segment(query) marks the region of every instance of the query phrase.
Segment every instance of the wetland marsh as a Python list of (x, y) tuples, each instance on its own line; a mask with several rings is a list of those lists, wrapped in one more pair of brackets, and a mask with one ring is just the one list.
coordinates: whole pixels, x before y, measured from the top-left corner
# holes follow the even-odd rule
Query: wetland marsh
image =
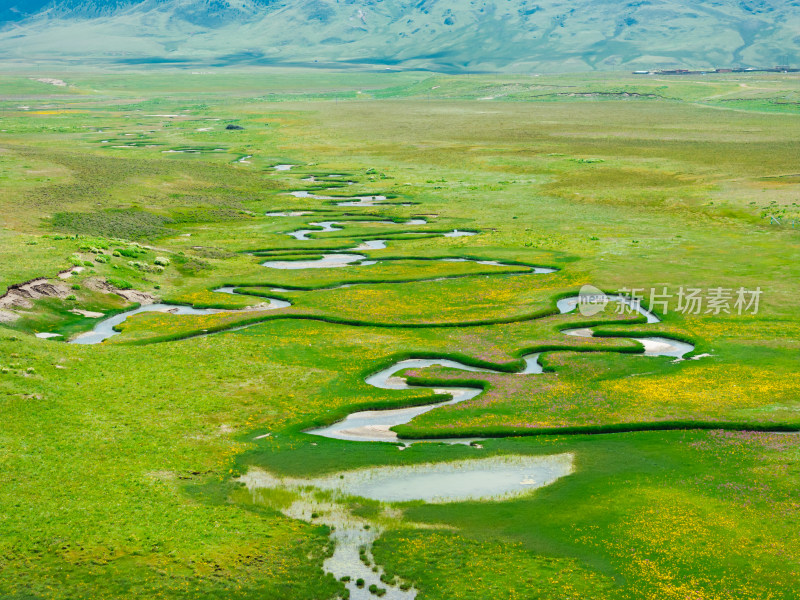
[[(384, 74), (357, 91), (343, 74), (334, 93), (301, 71), (252, 72), (195, 96), (192, 76), (177, 73), (167, 94), (147, 75), (77, 74), (58, 98), (17, 76), (4, 76), (0, 169), (3, 185), (0, 272), (0, 404), (3, 465), (0, 596), (11, 598), (278, 598), (292, 600), (378, 597), (427, 600), (462, 598), (725, 599), (793, 600), (800, 569), (798, 526), (800, 395), (796, 302), (800, 245), (791, 221), (800, 189), (790, 174), (800, 172), (799, 114), (769, 109), (767, 99), (795, 92), (798, 79), (744, 73), (707, 81), (549, 76), (535, 82), (578, 96), (505, 100), (497, 91), (529, 84), (517, 77)], [(613, 88), (643, 96), (585, 98)], [(734, 111), (718, 103), (720, 93), (737, 99)]]

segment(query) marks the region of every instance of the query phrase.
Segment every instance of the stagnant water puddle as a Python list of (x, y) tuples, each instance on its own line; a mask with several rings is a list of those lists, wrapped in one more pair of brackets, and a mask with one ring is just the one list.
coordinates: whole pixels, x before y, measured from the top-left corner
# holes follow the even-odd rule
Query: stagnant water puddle
[[(385, 598), (408, 600), (415, 599), (417, 592), (409, 583), (382, 577), (384, 570), (376, 564), (370, 548), (385, 529), (401, 523), (402, 513), (387, 506), (379, 516), (370, 520), (354, 516), (341, 501), (352, 495), (388, 503), (419, 501), (438, 503), (488, 500), (499, 501), (528, 494), (574, 472), (574, 455), (569, 452), (555, 455), (537, 456), (516, 455), (393, 467), (380, 467), (346, 471), (316, 478), (281, 478), (260, 469), (252, 469), (238, 479), (249, 491), (254, 503), (269, 504), (267, 489), (292, 490), (299, 498), (281, 511), (289, 517), (330, 527), (334, 550), (332, 556), (324, 561), (323, 570), (343, 582), (349, 591), (351, 600), (366, 600), (375, 597), (369, 587), (385, 590)], [(414, 523), (402, 522), (406, 528)]]
[(308, 487), (335, 492), (338, 496), (356, 496), (389, 503), (419, 501), (438, 503), (505, 499), (526, 494), (533, 490), (550, 484), (573, 471), (574, 456), (570, 453), (539, 456), (516, 455), (399, 466), (388, 466), (345, 471), (315, 478), (281, 478), (263, 470), (253, 468), (239, 479), (251, 490), (265, 488), (301, 489)]
[(375, 240), (368, 240), (363, 242), (358, 246), (354, 247), (353, 250), (357, 251), (387, 249), (387, 240)]
[[(350, 600), (373, 600), (376, 596), (369, 589), (383, 590), (383, 597), (392, 600), (413, 600), (418, 594), (409, 583), (395, 580), (388, 584), (381, 581), (385, 571), (375, 563), (372, 548), (374, 542), (383, 532), (383, 523), (368, 520), (354, 516), (342, 505), (317, 499), (312, 492), (301, 492), (301, 499), (281, 511), (288, 517), (318, 524), (323, 524), (331, 528), (330, 539), (334, 545), (333, 554), (323, 562), (322, 568), (324, 572), (343, 582), (349, 593)], [(259, 504), (264, 488), (252, 488), (251, 493), (253, 501)]]

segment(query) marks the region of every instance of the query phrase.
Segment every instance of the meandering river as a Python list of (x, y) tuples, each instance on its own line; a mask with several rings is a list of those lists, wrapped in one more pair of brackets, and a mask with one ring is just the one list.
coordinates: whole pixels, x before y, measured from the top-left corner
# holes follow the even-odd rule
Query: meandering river
[[(508, 498), (530, 492), (571, 474), (574, 469), (574, 458), (570, 453), (548, 456), (512, 456), (477, 458), (471, 460), (347, 471), (310, 479), (281, 478), (255, 468), (240, 478), (258, 501), (261, 491), (276, 487), (293, 490), (298, 500), (281, 510), (288, 516), (330, 525), (336, 549), (322, 567), (338, 579), (349, 578), (345, 583), (353, 600), (371, 600), (370, 584), (384, 589), (389, 600), (413, 600), (417, 591), (399, 581), (388, 583), (381, 581), (382, 569), (372, 564), (371, 545), (383, 530), (381, 525), (350, 514), (336, 498), (353, 495), (390, 503), (414, 501), (447, 502)], [(401, 440), (392, 429), (438, 407), (467, 402), (482, 393), (482, 388), (465, 386), (412, 386), (402, 373), (440, 367), (476, 373), (501, 373), (441, 357), (433, 356), (399, 361), (364, 378), (367, 386), (399, 393), (413, 389), (428, 389), (433, 397), (428, 404), (382, 410), (354, 411), (336, 423), (306, 431), (307, 435), (363, 443), (390, 442), (402, 449), (425, 440)], [(387, 249), (387, 239), (354, 236), (361, 241), (352, 249), (320, 253), (301, 249), (292, 260), (271, 259), (261, 263), (267, 269), (297, 270), (363, 267), (379, 264), (382, 260), (358, 253)], [(119, 333), (115, 328), (130, 317), (145, 312), (169, 312), (179, 315), (198, 315), (289, 308), (288, 301), (273, 298), (258, 306), (236, 311), (211, 308), (204, 309), (160, 303), (140, 307), (100, 320), (92, 330), (71, 340), (76, 344), (98, 344)], [(692, 344), (668, 338), (633, 335), (627, 338), (642, 344), (644, 355), (679, 360), (695, 350)], [(341, 207), (378, 206), (386, 202), (387, 196), (375, 195), (345, 197), (320, 195), (307, 191), (290, 192), (296, 198), (330, 201)], [(370, 221), (338, 220), (308, 222), (308, 227), (286, 233), (301, 243), (319, 234), (341, 231), (345, 225), (359, 225)], [(521, 357), (525, 366), (515, 375), (533, 378), (543, 373), (539, 351)], [(660, 323), (658, 316), (621, 296), (609, 295), (606, 300), (639, 312), (648, 324)], [(446, 262), (472, 262), (485, 266), (521, 266), (503, 261), (454, 257), (435, 260)], [(401, 232), (408, 235), (438, 235), (446, 239), (473, 236), (478, 232), (455, 229), (448, 232)], [(556, 305), (561, 315), (573, 312), (580, 306), (580, 296), (559, 300)], [(566, 336), (591, 338), (597, 335), (594, 326), (562, 330)], [(297, 217), (314, 214), (314, 211), (290, 210), (266, 214), (276, 217)], [(475, 439), (452, 438), (429, 440), (449, 444), (465, 444), (480, 448)], [(557, 271), (550, 267), (529, 267), (528, 275), (546, 275)], [(419, 226), (429, 224), (425, 218), (411, 218), (403, 224)], [(238, 294), (235, 285), (214, 289), (221, 294)], [(294, 165), (275, 165), (275, 171), (287, 171)], [(354, 285), (346, 283), (325, 289), (337, 289)], [(314, 490), (326, 491), (329, 495), (321, 498)], [(376, 221), (396, 225), (396, 221)], [(288, 290), (273, 288), (276, 293)], [(319, 181), (314, 175), (308, 181)]]

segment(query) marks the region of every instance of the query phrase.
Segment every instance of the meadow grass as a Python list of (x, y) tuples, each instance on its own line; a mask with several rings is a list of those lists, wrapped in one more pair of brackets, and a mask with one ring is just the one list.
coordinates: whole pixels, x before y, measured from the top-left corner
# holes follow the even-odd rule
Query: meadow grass
[[(74, 299), (37, 298), (0, 325), (0, 450), (5, 484), (0, 487), (0, 595), (10, 598), (333, 598), (344, 590), (320, 569), (331, 549), (326, 528), (294, 521), (253, 501), (231, 479), (254, 465), (288, 476), (307, 476), (349, 469), (505, 454), (575, 452), (578, 470), (554, 485), (514, 501), (403, 506), (402, 521), (377, 541), (375, 559), (430, 598), (791, 598), (797, 575), (797, 436), (691, 428), (788, 428), (798, 426), (798, 231), (791, 223), (800, 194), (797, 77), (734, 75), (711, 79), (574, 76), (442, 76), (422, 73), (323, 76), (283, 71), (192, 76), (178, 73), (75, 74), (66, 90), (4, 75), (0, 107), (0, 293), (15, 284), (82, 266), (64, 281)], [(423, 442), (400, 452), (393, 444), (358, 444), (307, 436), (303, 429), (331, 422), (356, 409), (405, 406), (432, 401), (429, 389), (390, 392), (366, 385), (363, 377), (408, 356), (445, 356), (502, 370), (501, 374), (469, 374), (468, 381), (486, 390), (470, 402), (432, 411), (401, 428), (407, 436), (539, 435), (482, 441), (483, 449)], [(758, 315), (659, 312), (664, 322), (648, 326), (627, 315), (596, 319), (554, 314), (555, 300), (574, 293), (585, 283), (604, 289), (762, 288)], [(287, 310), (202, 316), (141, 314), (121, 325), (122, 334), (99, 346), (83, 347), (33, 338), (32, 332), (80, 333), (97, 321), (69, 311), (76, 308), (112, 314), (132, 304), (96, 288), (102, 279), (180, 304), (240, 309), (276, 296), (293, 302)], [(325, 270), (278, 271), (259, 263), (353, 248), (366, 239), (388, 239), (388, 249), (362, 252), (378, 265)], [(625, 337), (571, 338), (560, 331), (590, 324), (606, 335), (666, 335), (691, 341), (706, 358), (681, 362), (637, 356), (638, 345)], [(350, 207), (286, 194), (299, 188), (340, 196), (384, 194), (401, 205)], [(299, 241), (285, 234), (321, 220), (345, 221), (345, 229)], [(547, 374), (517, 376), (523, 354), (541, 349)], [(430, 383), (465, 381), (463, 373), (430, 370), (413, 374)], [(301, 179), (331, 173), (356, 183), (333, 187)], [(504, 261), (505, 267), (433, 260), (459, 257)], [(481, 232), (461, 239), (431, 235), (456, 228)], [(552, 275), (530, 275), (528, 264), (558, 268)], [(312, 210), (300, 217), (268, 217), (266, 212)], [(242, 296), (212, 292), (228, 284), (241, 288)], [(428, 225), (406, 226), (404, 221), (425, 216)], [(688, 431), (628, 431), (671, 426)]]

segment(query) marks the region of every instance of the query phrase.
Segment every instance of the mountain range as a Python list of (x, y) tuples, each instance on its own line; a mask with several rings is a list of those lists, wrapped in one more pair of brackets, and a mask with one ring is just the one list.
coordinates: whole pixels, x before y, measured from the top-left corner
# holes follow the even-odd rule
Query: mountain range
[(800, 0), (436, 0), (61, 0), (8, 0), (0, 9), (0, 60), (14, 62), (61, 62), (77, 64), (292, 65), (418, 69), (445, 71), (572, 71), (671, 68), (758, 67), (800, 63)]

